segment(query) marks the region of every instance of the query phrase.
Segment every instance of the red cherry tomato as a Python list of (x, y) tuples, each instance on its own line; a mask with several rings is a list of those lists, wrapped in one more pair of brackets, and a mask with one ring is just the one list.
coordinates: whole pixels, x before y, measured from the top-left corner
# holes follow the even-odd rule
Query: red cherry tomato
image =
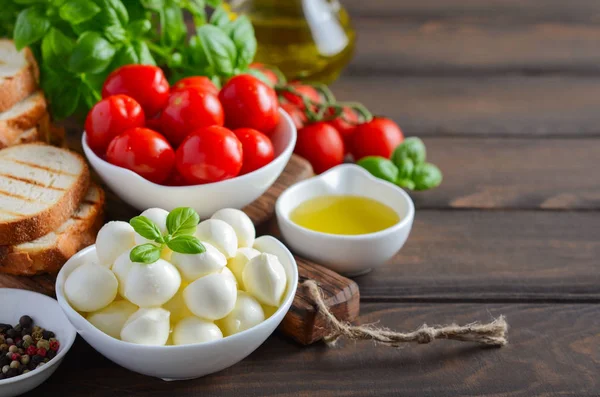
[(145, 123), (144, 113), (140, 104), (130, 97), (125, 95), (116, 95), (105, 98), (92, 107), (86, 118), (85, 127), (88, 145), (98, 155), (103, 156), (109, 144), (113, 138), (128, 129), (136, 127), (143, 127)]
[(162, 128), (160, 122), (160, 117), (152, 117), (154, 118), (150, 118), (146, 119), (146, 123), (145, 127), (146, 127), (157, 132), (162, 133)]
[[(346, 153), (350, 152), (351, 141), (351, 137), (356, 130), (358, 123), (359, 119), (357, 114), (351, 109), (347, 107), (344, 107), (341, 115), (332, 120), (328, 121), (327, 123), (335, 128), (340, 134), (344, 142)], [(328, 115), (334, 114), (334, 110), (330, 108)]]
[(107, 152), (107, 160), (112, 164), (129, 169), (137, 173), (146, 179), (155, 183), (163, 183), (172, 172), (175, 162), (175, 155), (174, 151), (166, 139), (161, 135), (155, 131), (145, 128), (132, 128), (115, 137), (110, 143)]
[(281, 106), (288, 114), (291, 118), (295, 125), (297, 130), (302, 129), (307, 122), (307, 118), (304, 112), (294, 105), (286, 102), (281, 104)]
[[(321, 103), (322, 99), (319, 93), (314, 87), (297, 82), (289, 83), (289, 87), (293, 88), (297, 93), (303, 95), (307, 97), (314, 102)], [(285, 99), (290, 103), (296, 106), (303, 111), (306, 108), (302, 98), (300, 95), (297, 95), (287, 91), (283, 91), (282, 94)]]
[(202, 91), (195, 87), (189, 87), (177, 90), (170, 95), (166, 106), (163, 110), (161, 116), (161, 130), (167, 139), (176, 147), (193, 131), (199, 128), (214, 125), (223, 126), (224, 120), (224, 113), (221, 104), (216, 96), (206, 91)]
[(243, 152), (243, 163), (240, 174), (245, 174), (258, 169), (270, 163), (274, 158), (274, 149), (271, 141), (267, 136), (256, 130), (249, 128), (242, 128), (233, 131), (242, 144)]
[(150, 117), (157, 113), (163, 108), (167, 101), (169, 93), (169, 85), (162, 70), (156, 66), (148, 65), (140, 65), (135, 64), (123, 66), (113, 71), (105, 81), (102, 90), (102, 97), (105, 98), (111, 95), (120, 94), (128, 95), (135, 99), (142, 107), (147, 117)]
[(249, 65), (249, 69), (254, 69), (259, 71), (270, 81), (273, 86), (277, 84), (279, 81), (277, 74), (270, 69), (265, 65), (261, 63), (253, 63)]
[(243, 159), (243, 151), (241, 142), (231, 130), (220, 126), (211, 126), (198, 129), (189, 135), (182, 143), (176, 152), (176, 168), (189, 184), (200, 184), (220, 181), (237, 176), (241, 170)]
[(174, 84), (171, 91), (173, 92), (177, 90), (189, 87), (193, 87), (198, 89), (202, 91), (205, 91), (217, 96), (219, 91), (215, 85), (208, 77), (202, 76), (196, 76), (192, 77), (183, 78)]
[(231, 78), (221, 90), (219, 96), (225, 112), (226, 124), (229, 128), (254, 128), (268, 135), (272, 132), (279, 120), (279, 115), (278, 110), (279, 104), (275, 90), (254, 76), (243, 74)]
[(172, 172), (170, 175), (163, 184), (167, 186), (186, 186), (189, 184), (188, 183), (178, 171), (175, 166)]
[(389, 119), (376, 117), (369, 122), (359, 125), (352, 136), (350, 149), (355, 161), (367, 156), (381, 156), (389, 159), (394, 150), (404, 139), (403, 133), (395, 122)]
[(317, 122), (317, 123), (309, 125), (299, 131), (296, 145), (295, 152), (309, 161), (316, 173), (321, 173), (343, 162), (344, 154), (344, 146), (343, 141), (338, 131), (331, 126), (323, 122)]

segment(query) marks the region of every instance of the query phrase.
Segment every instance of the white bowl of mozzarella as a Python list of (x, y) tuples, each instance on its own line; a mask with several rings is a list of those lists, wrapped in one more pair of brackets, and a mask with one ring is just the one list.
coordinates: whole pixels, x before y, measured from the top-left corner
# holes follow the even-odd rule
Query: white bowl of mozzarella
[[(195, 235), (206, 246), (206, 252), (199, 254), (179, 254), (165, 248), (159, 260), (151, 264), (132, 263), (128, 254), (134, 246), (148, 242), (126, 222), (108, 222), (99, 232), (95, 244), (79, 252), (66, 263), (57, 276), (56, 295), (62, 309), (79, 334), (95, 349), (114, 362), (132, 371), (166, 380), (179, 380), (196, 378), (222, 370), (242, 360), (260, 346), (274, 331), (290, 308), (297, 288), (298, 272), (294, 257), (280, 241), (268, 235), (256, 238), (252, 221), (242, 212), (233, 208), (216, 211), (212, 218), (199, 223)], [(168, 211), (152, 208), (140, 214), (150, 219), (164, 232)]]

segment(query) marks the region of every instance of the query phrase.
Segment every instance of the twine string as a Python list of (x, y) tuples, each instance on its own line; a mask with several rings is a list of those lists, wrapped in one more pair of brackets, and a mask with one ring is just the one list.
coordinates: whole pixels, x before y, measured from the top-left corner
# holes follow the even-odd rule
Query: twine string
[(404, 343), (415, 342), (421, 344), (430, 343), (437, 339), (444, 339), (478, 343), (483, 345), (500, 347), (508, 343), (506, 336), (509, 327), (503, 315), (488, 324), (473, 323), (462, 326), (455, 324), (437, 327), (433, 327), (426, 324), (411, 332), (397, 332), (371, 324), (359, 325), (353, 325), (347, 322), (338, 320), (328, 308), (323, 298), (322, 291), (314, 280), (306, 280), (303, 284), (308, 290), (318, 309), (324, 315), (332, 332), (324, 338), (326, 344), (335, 345), (338, 340), (343, 337), (353, 340), (370, 340), (387, 346), (398, 347)]

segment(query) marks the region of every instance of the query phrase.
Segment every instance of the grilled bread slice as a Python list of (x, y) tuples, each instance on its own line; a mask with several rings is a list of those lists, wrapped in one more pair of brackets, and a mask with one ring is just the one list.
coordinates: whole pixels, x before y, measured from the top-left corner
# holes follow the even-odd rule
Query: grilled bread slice
[(46, 113), (47, 103), (41, 90), (36, 92), (6, 111), (0, 113), (0, 139), (9, 140), (15, 135), (19, 134), (23, 131), (31, 128), (37, 125)]
[(73, 216), (52, 232), (34, 241), (11, 246), (0, 246), (0, 272), (16, 275), (31, 275), (43, 273), (56, 273), (68, 259), (81, 249), (94, 243), (97, 234), (102, 224), (103, 219), (104, 191), (92, 183), (83, 201)]
[(17, 51), (12, 40), (4, 39), (0, 39), (0, 112), (7, 111), (16, 104), (29, 96), (37, 90), (39, 77), (39, 69), (32, 52), (27, 48)]
[(32, 143), (9, 147), (0, 151), (0, 245), (12, 245), (34, 240), (47, 234), (56, 229), (74, 213), (83, 199), (89, 186), (89, 169), (81, 156), (71, 151), (40, 143)]
[(42, 132), (39, 127), (34, 127), (27, 130), (21, 132), (17, 135), (6, 141), (0, 136), (0, 149), (11, 146), (38, 141), (42, 138)]

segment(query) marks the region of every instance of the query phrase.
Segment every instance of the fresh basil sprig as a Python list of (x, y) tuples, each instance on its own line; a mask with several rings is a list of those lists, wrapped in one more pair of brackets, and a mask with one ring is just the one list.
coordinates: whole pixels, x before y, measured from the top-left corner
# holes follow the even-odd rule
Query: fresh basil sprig
[[(168, 68), (172, 82), (186, 76), (201, 75), (210, 77), (217, 85), (234, 75), (247, 72), (256, 52), (256, 40), (250, 20), (244, 16), (235, 18), (221, 5), (222, 0), (15, 0), (0, 12), (0, 35), (12, 36), (18, 49), (30, 46), (41, 68), (41, 84), (49, 101), (52, 114), (57, 120), (74, 114), (87, 112), (101, 97), (102, 84), (110, 72), (121, 66), (134, 63), (157, 65)], [(184, 19), (185, 11), (192, 15), (194, 25), (190, 33)], [(206, 13), (207, 7), (213, 9), (209, 22)]]
[(151, 220), (144, 216), (137, 216), (131, 219), (129, 223), (139, 235), (153, 242), (140, 245), (133, 248), (130, 253), (130, 261), (147, 264), (156, 262), (160, 257), (162, 250), (166, 246), (175, 252), (187, 254), (199, 254), (206, 251), (205, 247), (194, 235), (200, 219), (196, 211), (187, 207), (181, 207), (175, 209), (168, 214), (167, 219), (167, 233), (163, 235), (157, 225)]

